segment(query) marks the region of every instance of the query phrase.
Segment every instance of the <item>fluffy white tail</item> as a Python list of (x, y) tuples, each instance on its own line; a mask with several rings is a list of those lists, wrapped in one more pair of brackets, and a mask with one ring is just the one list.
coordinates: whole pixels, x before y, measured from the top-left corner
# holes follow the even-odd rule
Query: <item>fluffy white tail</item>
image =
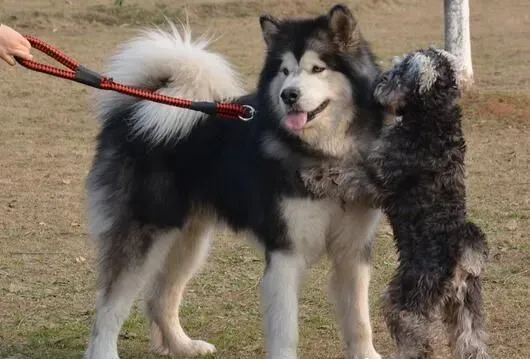
[[(199, 101), (215, 101), (240, 96), (244, 94), (238, 75), (225, 58), (206, 49), (210, 42), (204, 39), (192, 40), (190, 28), (183, 26), (180, 32), (174, 25), (170, 24), (171, 31), (167, 32), (157, 29), (144, 31), (138, 37), (123, 45), (120, 51), (112, 57), (106, 75), (125, 85), (148, 88), (169, 96)], [(133, 131), (153, 143), (165, 142), (171, 139), (181, 139), (188, 135), (196, 124), (206, 116), (198, 112), (138, 99), (117, 93), (104, 92), (98, 99), (98, 111), (100, 119), (104, 121), (117, 109), (132, 106), (133, 112), (132, 121)]]

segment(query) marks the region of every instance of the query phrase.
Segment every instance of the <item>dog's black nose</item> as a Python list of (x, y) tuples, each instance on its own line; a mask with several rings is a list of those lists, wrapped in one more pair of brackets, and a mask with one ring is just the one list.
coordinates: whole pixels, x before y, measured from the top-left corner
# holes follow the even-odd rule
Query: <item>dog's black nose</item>
[(280, 96), (283, 102), (287, 105), (291, 105), (295, 104), (298, 100), (300, 96), (300, 90), (294, 87), (290, 87), (285, 89), (281, 92)]

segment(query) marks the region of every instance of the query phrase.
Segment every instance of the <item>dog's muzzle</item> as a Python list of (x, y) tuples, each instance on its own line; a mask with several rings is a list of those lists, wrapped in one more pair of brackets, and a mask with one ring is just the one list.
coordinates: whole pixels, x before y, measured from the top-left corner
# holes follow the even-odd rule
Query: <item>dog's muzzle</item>
[(315, 118), (318, 114), (325, 110), (330, 103), (330, 99), (326, 100), (314, 110), (310, 112), (308, 112), (308, 117), (307, 121), (309, 122)]

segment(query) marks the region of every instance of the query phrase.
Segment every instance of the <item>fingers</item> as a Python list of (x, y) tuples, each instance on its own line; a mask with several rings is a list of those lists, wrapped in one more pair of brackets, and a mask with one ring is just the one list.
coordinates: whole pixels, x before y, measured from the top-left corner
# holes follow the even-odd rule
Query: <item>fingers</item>
[(31, 45), (29, 41), (24, 37), (22, 37), (21, 42), (22, 45), (29, 50), (30, 48), (31, 50)]
[(3, 54), (0, 54), (0, 58), (2, 59), (10, 65), (12, 66), (16, 64), (16, 62), (13, 56), (11, 56), (5, 53), (1, 53)]
[(26, 60), (32, 60), (33, 58), (33, 57), (29, 52), (27, 48), (21, 49), (20, 48), (12, 51), (12, 54), (17, 57), (19, 57)]
[(21, 34), (11, 28), (7, 26), (2, 24), (0, 27), (0, 58), (7, 62), (8, 64), (13, 65), (17, 64), (14, 57), (18, 57), (26, 60), (30, 60), (34, 57), (29, 53), (32, 47), (29, 41)]

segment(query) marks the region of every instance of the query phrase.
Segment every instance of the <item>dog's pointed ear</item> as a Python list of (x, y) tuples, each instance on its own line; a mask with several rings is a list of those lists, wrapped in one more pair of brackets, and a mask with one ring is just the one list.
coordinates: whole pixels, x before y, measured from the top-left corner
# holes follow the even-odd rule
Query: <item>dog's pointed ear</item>
[(334, 6), (329, 10), (328, 15), (329, 27), (334, 37), (334, 39), (342, 49), (347, 49), (356, 46), (359, 42), (361, 37), (357, 21), (347, 6), (340, 4)]
[(279, 27), (280, 21), (276, 18), (270, 15), (262, 15), (259, 19), (263, 38), (267, 46), (270, 47), (276, 34), (279, 32)]

